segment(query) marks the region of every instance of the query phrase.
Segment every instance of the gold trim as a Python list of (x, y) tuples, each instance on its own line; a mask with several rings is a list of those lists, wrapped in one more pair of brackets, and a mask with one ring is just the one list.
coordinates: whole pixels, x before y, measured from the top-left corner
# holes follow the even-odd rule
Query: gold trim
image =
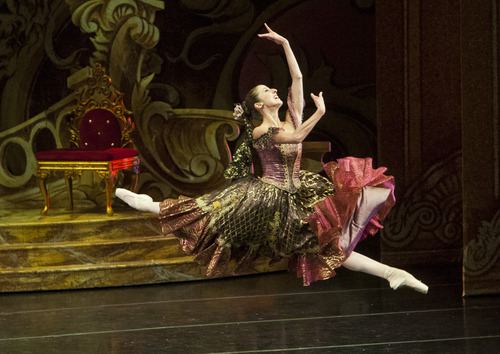
[(42, 215), (46, 215), (50, 206), (49, 197), (46, 186), (45, 179), (51, 172), (63, 171), (65, 177), (68, 194), (68, 209), (73, 210), (72, 180), (79, 178), (84, 171), (92, 171), (97, 173), (106, 183), (106, 208), (108, 217), (113, 215), (112, 202), (112, 195), (114, 178), (119, 170), (132, 169), (135, 174), (132, 184), (132, 190), (136, 191), (140, 162), (139, 157), (138, 156), (116, 160), (106, 161), (38, 161), (36, 174), (38, 182), (44, 201), (44, 207), (41, 212)]
[(90, 111), (96, 109), (105, 109), (111, 112), (117, 119), (120, 125), (121, 133), (121, 146), (124, 147), (133, 143), (131, 133), (136, 128), (130, 117), (132, 112), (126, 109), (123, 102), (123, 94), (112, 86), (111, 79), (105, 72), (100, 63), (95, 63), (91, 70), (91, 72), (87, 79), (86, 85), (82, 86), (76, 93), (77, 102), (76, 106), (69, 114), (71, 118), (69, 122), (70, 142), (79, 148), (79, 128), (81, 119)]
[[(125, 108), (122, 98), (123, 94), (112, 86), (110, 77), (106, 75), (101, 63), (95, 63), (91, 70), (86, 82), (76, 93), (77, 103), (75, 107), (69, 114), (71, 118), (68, 123), (71, 143), (79, 147), (79, 128), (81, 119), (90, 111), (96, 109), (105, 109), (109, 111), (115, 116), (119, 123), (121, 131), (121, 148), (132, 143), (131, 133), (135, 128), (130, 117), (131, 112)], [(41, 213), (46, 216), (49, 208), (49, 197), (46, 186), (45, 179), (51, 172), (64, 171), (68, 195), (68, 209), (73, 210), (72, 181), (81, 177), (83, 171), (95, 171), (106, 183), (106, 209), (109, 216), (114, 215), (111, 204), (114, 179), (118, 170), (133, 169), (135, 176), (132, 182), (132, 189), (136, 191), (140, 159), (137, 156), (110, 161), (37, 161), (37, 167), (36, 174), (41, 192), (44, 199), (44, 207)]]

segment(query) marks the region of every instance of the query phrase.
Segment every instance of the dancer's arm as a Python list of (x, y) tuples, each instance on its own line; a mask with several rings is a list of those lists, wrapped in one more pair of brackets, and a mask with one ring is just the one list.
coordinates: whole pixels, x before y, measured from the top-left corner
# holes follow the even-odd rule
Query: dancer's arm
[(291, 94), (293, 106), (288, 109), (294, 109), (296, 120), (292, 123), (292, 117), (287, 111), (286, 121), (297, 128), (302, 124), (302, 119), (304, 102), (303, 95), (303, 84), (302, 75), (298, 63), (287, 39), (270, 29), (270, 27), (266, 24), (264, 24), (269, 33), (259, 34), (259, 37), (268, 39), (282, 46), (284, 51), (288, 66), (292, 81), (291, 88)]
[(300, 143), (304, 140), (324, 114), (326, 110), (323, 97), (323, 93), (321, 91), (318, 96), (311, 93), (311, 96), (317, 108), (314, 114), (308, 119), (303, 123), (293, 132), (281, 131), (275, 135), (274, 140), (277, 143), (283, 144), (288, 143)]

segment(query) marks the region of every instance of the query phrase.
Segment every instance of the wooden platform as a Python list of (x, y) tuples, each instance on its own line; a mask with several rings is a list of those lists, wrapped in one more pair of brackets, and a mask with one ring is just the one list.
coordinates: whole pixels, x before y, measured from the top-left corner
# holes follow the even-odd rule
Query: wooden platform
[[(109, 217), (101, 210), (91, 210), (71, 212), (63, 209), (51, 209), (49, 216), (41, 216), (39, 210), (0, 210), (0, 292), (10, 292), (108, 287), (162, 283), (205, 279), (205, 270), (184, 253), (174, 237), (161, 235), (157, 215), (116, 207), (114, 217)], [(271, 269), (264, 264), (256, 266), (256, 272), (264, 272), (283, 269), (283, 264)]]

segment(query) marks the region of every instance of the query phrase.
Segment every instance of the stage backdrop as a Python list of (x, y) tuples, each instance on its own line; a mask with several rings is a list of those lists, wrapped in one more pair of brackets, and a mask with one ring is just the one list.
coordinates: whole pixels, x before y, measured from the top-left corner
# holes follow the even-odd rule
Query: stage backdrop
[[(281, 48), (256, 37), (264, 31), (263, 22), (289, 38), (304, 73), (305, 93), (324, 91), (328, 112), (309, 139), (332, 142), (330, 159), (349, 155), (373, 157), (376, 166), (385, 165), (396, 178), (397, 205), (382, 231), (381, 258), (395, 265), (459, 263), (465, 247), (465, 293), (499, 292), (500, 267), (498, 257), (500, 233), (498, 86), (498, 3), (494, 0), (481, 0), (467, 5), (458, 0), (426, 2), (420, 1), (367, 0), (195, 1), (54, 0), (50, 1), (25, 0), (1, 2), (0, 81), (0, 207), (39, 208), (43, 204), (34, 176), (35, 152), (68, 145), (65, 117), (74, 103), (74, 93), (82, 84), (89, 66), (101, 61), (116, 86), (124, 93), (125, 103), (133, 112), (136, 126), (135, 145), (141, 156), (140, 192), (152, 194), (155, 199), (184, 194), (193, 196), (226, 185), (222, 173), (238, 140), (238, 126), (231, 119), (233, 104), (241, 101), (249, 88), (261, 82), (278, 89), (284, 99), (289, 81)], [(104, 204), (101, 181), (93, 176), (83, 176), (75, 186), (76, 209)], [(63, 206), (66, 200), (64, 182), (53, 179), (50, 184), (52, 207)], [(127, 183), (127, 176), (119, 176), (118, 185)], [(307, 101), (306, 115), (311, 113), (311, 100)]]

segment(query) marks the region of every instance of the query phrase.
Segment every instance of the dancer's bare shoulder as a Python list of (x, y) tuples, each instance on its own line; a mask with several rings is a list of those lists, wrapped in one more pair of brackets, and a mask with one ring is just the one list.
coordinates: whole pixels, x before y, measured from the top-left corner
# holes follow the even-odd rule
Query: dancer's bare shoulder
[(268, 132), (270, 126), (267, 124), (263, 123), (255, 128), (254, 127), (253, 134), (253, 139), (257, 139), (264, 134)]

